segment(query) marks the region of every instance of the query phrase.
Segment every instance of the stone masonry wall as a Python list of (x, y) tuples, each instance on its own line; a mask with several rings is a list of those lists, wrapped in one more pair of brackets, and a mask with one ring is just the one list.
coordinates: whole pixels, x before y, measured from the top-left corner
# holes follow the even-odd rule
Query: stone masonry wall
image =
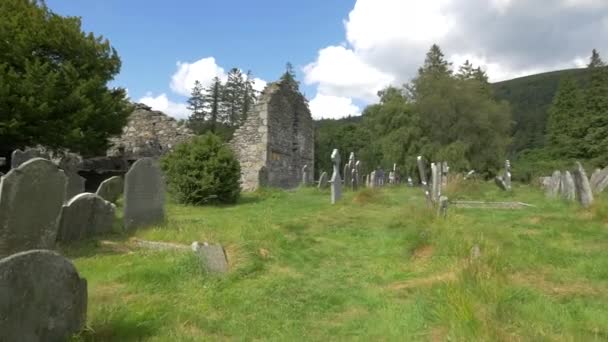
[(154, 111), (148, 106), (141, 104), (136, 104), (135, 109), (130, 116), (127, 124), (124, 128), (121, 137), (111, 139), (112, 147), (108, 150), (107, 155), (111, 157), (120, 157), (133, 160), (145, 157), (158, 157), (170, 151), (178, 144), (191, 139), (194, 135), (192, 131), (184, 125), (179, 123), (174, 119), (159, 111)]
[(293, 188), (298, 186), (302, 179), (302, 166), (308, 165), (309, 175), (313, 175), (314, 165), (314, 131), (312, 118), (304, 96), (295, 89), (280, 83), (272, 83), (263, 92), (256, 106), (242, 127), (236, 131), (231, 145), (240, 162), (242, 171), (242, 186), (244, 190), (253, 190), (263, 185), (284, 188)]

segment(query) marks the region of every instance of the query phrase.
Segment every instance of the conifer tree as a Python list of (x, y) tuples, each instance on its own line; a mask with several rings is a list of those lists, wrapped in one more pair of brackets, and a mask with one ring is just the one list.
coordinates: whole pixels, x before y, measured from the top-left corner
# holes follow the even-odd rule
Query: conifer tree
[(573, 79), (568, 77), (562, 80), (549, 111), (547, 123), (547, 146), (550, 152), (557, 157), (574, 158), (584, 157), (584, 150), (578, 140), (582, 138), (581, 123), (581, 110), (583, 102), (582, 94), (576, 83)]
[(587, 148), (587, 157), (592, 158), (603, 164), (608, 162), (608, 71), (606, 67), (596, 67), (592, 72), (590, 84), (585, 93), (585, 98), (583, 122), (583, 127), (587, 132), (585, 139), (585, 145)]
[(187, 101), (188, 105), (187, 107), (191, 112), (191, 113), (188, 119), (188, 125), (196, 131), (199, 131), (204, 124), (207, 119), (207, 108), (206, 103), (204, 97), (204, 93), (205, 89), (197, 79), (191, 91), (191, 95)]
[(426, 56), (424, 64), (419, 70), (419, 75), (425, 74), (448, 75), (452, 75), (451, 64), (445, 58), (443, 53), (441, 49), (437, 44), (433, 44)]
[(241, 123), (245, 121), (249, 113), (252, 109), (257, 99), (257, 94), (253, 87), (254, 85), (254, 79), (251, 71), (248, 71), (245, 77), (242, 93), (242, 111), (240, 119)]
[(588, 65), (589, 69), (590, 68), (602, 67), (606, 65), (605, 64), (603, 60), (601, 58), (598, 51), (595, 49), (592, 50), (592, 55), (590, 58), (590, 62)]
[(212, 81), (211, 85), (205, 89), (204, 97), (203, 98), (206, 105), (208, 109), (208, 125), (210, 132), (216, 132), (217, 123), (222, 121), (220, 110), (223, 90), (223, 86), (220, 79), (216, 76)]
[(474, 69), (472, 64), (467, 59), (459, 68), (457, 75), (458, 78), (464, 80), (471, 79), (475, 77), (475, 75), (476, 69)]
[(224, 85), (221, 110), (222, 116), (230, 126), (235, 127), (239, 125), (241, 121), (240, 118), (243, 111), (243, 97), (242, 97), (244, 85), (243, 73), (237, 68), (232, 68), (228, 74), (226, 84)]

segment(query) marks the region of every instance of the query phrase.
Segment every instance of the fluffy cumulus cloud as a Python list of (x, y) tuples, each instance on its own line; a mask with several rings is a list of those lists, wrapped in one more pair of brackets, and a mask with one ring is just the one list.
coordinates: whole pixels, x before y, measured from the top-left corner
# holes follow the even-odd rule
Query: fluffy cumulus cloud
[(353, 116), (361, 115), (361, 109), (353, 103), (353, 99), (346, 97), (333, 96), (327, 95), (317, 94), (317, 96), (310, 101), (309, 106), (314, 119), (335, 119), (350, 115)]
[(447, 58), (457, 65), (467, 59), (487, 70), (492, 82), (549, 70), (584, 66), (592, 48), (597, 48), (601, 53), (608, 54), (608, 0), (442, 0), (426, 1), (404, 0), (358, 0), (344, 22), (346, 42), (320, 49), (316, 60), (304, 68), (306, 84), (317, 86), (319, 94), (343, 98), (351, 98), (373, 103), (377, 89), (389, 84), (398, 85), (409, 81), (423, 62), (426, 52), (433, 43), (440, 44)]
[(172, 90), (178, 94), (185, 96), (189, 96), (192, 88), (197, 80), (202, 83), (205, 87), (210, 85), (214, 77), (219, 77), (225, 81), (225, 73), (224, 69), (216, 64), (215, 58), (211, 57), (207, 57), (198, 60), (192, 63), (184, 62), (177, 62), (177, 72), (172, 76), (170, 86)]
[(165, 93), (163, 93), (157, 96), (153, 96), (150, 92), (145, 97), (140, 98), (138, 102), (143, 103), (149, 106), (154, 110), (161, 111), (175, 118), (180, 119), (186, 119), (190, 113), (185, 103), (178, 103), (170, 101)]

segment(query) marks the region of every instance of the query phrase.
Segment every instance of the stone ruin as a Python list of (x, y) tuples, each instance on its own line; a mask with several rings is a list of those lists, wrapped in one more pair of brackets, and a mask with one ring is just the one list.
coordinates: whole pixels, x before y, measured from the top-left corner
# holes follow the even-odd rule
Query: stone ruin
[[(305, 97), (296, 89), (284, 82), (276, 82), (268, 85), (260, 96), (255, 106), (241, 127), (236, 131), (230, 144), (240, 163), (242, 174), (241, 178), (243, 191), (254, 190), (261, 186), (266, 186), (284, 188), (294, 188), (302, 183), (302, 170), (305, 164), (311, 178), (314, 173), (314, 132), (313, 121)], [(312, 183), (311, 179), (306, 183)]]
[(123, 129), (122, 136), (110, 139), (112, 146), (107, 152), (107, 156), (112, 157), (120, 157), (133, 161), (145, 157), (159, 157), (170, 151), (178, 144), (190, 140), (194, 135), (192, 131), (185, 125), (159, 111), (155, 111), (143, 104), (135, 104), (135, 108), (133, 112), (129, 117), (127, 125)]

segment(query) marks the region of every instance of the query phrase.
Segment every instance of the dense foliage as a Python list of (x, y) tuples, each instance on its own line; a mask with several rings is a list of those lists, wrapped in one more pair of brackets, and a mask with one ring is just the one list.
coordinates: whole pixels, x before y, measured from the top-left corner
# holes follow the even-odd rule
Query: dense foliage
[(110, 89), (106, 86), (120, 70), (121, 63), (119, 57), (108, 41), (91, 33), (85, 34), (81, 29), (81, 20), (76, 17), (62, 17), (50, 11), (43, 2), (31, 0), (1, 0), (0, 5), (0, 150), (0, 154), (4, 154), (16, 148), (40, 144), (53, 149), (66, 148), (86, 156), (105, 152), (110, 135), (120, 134), (130, 111), (124, 89)]
[(438, 46), (434, 45), (427, 55), (425, 62), (411, 83), (402, 88), (389, 87), (379, 93), (380, 102), (365, 108), (361, 122), (354, 119), (321, 122), (316, 133), (316, 166), (328, 171), (330, 167), (328, 156), (331, 148), (339, 148), (345, 157), (352, 150), (362, 162), (365, 173), (377, 167), (392, 168), (394, 164), (410, 175), (415, 176), (416, 156), (421, 155), (430, 160), (448, 161), (454, 171), (467, 171), (472, 168), (481, 173), (491, 174), (497, 172), (503, 161), (508, 143), (511, 122), (508, 104), (494, 100), (491, 88), (483, 71), (466, 62), (455, 74)]
[(195, 137), (191, 142), (178, 145), (175, 150), (163, 157), (161, 161), (162, 168), (166, 175), (169, 189), (179, 203), (199, 205), (209, 203), (236, 203), (240, 193), (240, 166), (233, 153), (229, 147), (225, 145), (219, 137), (210, 133)]

